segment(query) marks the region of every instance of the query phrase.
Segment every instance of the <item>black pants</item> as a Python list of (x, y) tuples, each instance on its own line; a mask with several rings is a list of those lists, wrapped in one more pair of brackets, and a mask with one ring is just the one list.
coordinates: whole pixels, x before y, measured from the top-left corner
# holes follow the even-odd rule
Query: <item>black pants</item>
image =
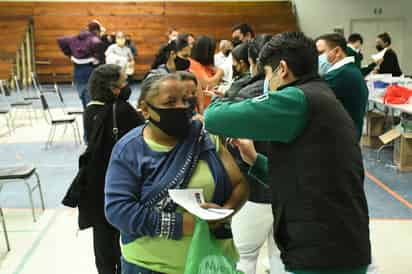
[(95, 258), (95, 263), (99, 274), (121, 274), (121, 264), (120, 259), (121, 255), (119, 238), (120, 240), (120, 233), (114, 228), (108, 224), (93, 225), (93, 239)]

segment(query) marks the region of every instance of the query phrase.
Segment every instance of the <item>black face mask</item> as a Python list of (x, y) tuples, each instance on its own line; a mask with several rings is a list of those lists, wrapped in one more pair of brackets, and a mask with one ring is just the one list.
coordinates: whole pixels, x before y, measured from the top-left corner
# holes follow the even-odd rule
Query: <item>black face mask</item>
[(376, 45), (377, 52), (378, 50), (379, 52), (383, 50), (384, 48), (384, 47), (380, 45)]
[(228, 51), (223, 52), (224, 56), (227, 57), (228, 57), (231, 52), (231, 50), (226, 50)]
[(130, 87), (127, 84), (125, 87), (121, 88), (120, 92), (118, 96), (119, 99), (126, 101), (130, 98), (131, 92), (132, 92)]
[(195, 96), (191, 97), (190, 96), (187, 100), (190, 106), (191, 111), (194, 112), (196, 109), (198, 101), (198, 98)]
[(234, 78), (240, 75), (240, 72), (238, 71), (236, 66), (234, 65), (232, 65), (233, 77)]
[(242, 43), (242, 42), (239, 37), (235, 37), (232, 41), (233, 47), (234, 48)]
[(155, 121), (150, 116), (149, 121), (152, 123), (165, 133), (170, 136), (177, 137), (175, 138), (181, 139), (185, 138), (189, 134), (191, 119), (192, 115), (190, 107), (186, 108), (158, 108), (148, 103), (147, 103), (149, 107), (159, 115), (161, 121)]
[(190, 61), (186, 59), (182, 58), (181, 58), (178, 56), (176, 56), (175, 62), (176, 70), (179, 71), (185, 71), (189, 69), (190, 65)]

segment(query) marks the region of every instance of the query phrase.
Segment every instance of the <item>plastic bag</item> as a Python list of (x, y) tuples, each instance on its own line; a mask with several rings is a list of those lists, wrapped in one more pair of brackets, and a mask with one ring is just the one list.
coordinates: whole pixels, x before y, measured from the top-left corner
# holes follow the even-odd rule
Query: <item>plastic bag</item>
[(407, 104), (409, 101), (409, 99), (412, 95), (412, 90), (405, 87), (394, 85), (392, 85), (388, 87), (384, 96), (384, 103), (395, 104)]
[(195, 229), (189, 250), (184, 274), (244, 274), (244, 273), (236, 270), (235, 263), (225, 256), (219, 247), (217, 242), (213, 235), (210, 232), (209, 227), (207, 222), (198, 218), (197, 220)]

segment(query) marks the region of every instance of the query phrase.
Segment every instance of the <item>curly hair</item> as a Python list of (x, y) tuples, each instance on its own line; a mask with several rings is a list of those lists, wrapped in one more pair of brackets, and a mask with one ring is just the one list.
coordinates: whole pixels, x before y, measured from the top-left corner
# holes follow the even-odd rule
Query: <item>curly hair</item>
[(100, 66), (93, 71), (90, 77), (88, 84), (88, 89), (92, 100), (100, 101), (105, 102), (111, 102), (115, 100), (115, 96), (112, 91), (112, 88), (117, 87), (117, 83), (120, 79), (122, 70), (120, 66), (112, 64), (106, 64)]

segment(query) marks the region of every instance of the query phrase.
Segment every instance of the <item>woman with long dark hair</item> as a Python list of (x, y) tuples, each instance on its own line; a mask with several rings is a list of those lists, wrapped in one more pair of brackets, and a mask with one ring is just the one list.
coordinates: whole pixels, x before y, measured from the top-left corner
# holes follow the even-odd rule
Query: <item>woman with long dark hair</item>
[[(223, 70), (214, 66), (214, 56), (216, 48), (216, 44), (215, 40), (206, 36), (199, 36), (194, 43), (191, 54), (190, 62), (190, 66), (189, 70), (196, 75), (198, 81), (201, 89), (204, 90), (211, 89), (218, 85), (222, 80), (224, 74)], [(199, 101), (205, 109), (211, 101), (211, 96), (201, 94), (199, 97)], [(200, 109), (201, 113), (204, 111)]]

